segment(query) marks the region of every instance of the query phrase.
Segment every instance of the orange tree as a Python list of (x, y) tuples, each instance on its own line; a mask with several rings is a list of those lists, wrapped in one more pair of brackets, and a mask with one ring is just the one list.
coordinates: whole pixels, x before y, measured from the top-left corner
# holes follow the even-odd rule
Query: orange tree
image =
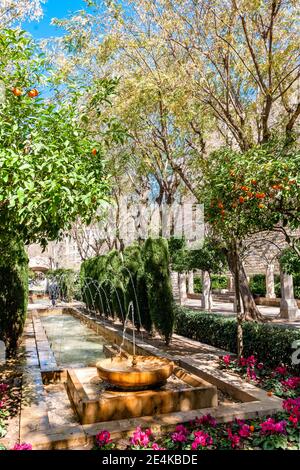
[[(214, 234), (218, 236), (226, 249), (229, 266), (235, 277), (235, 286), (237, 294), (237, 309), (240, 333), (240, 351), (242, 347), (241, 340), (241, 321), (245, 318), (255, 320), (262, 320), (250, 291), (241, 259), (242, 242), (247, 237), (257, 232), (265, 230), (281, 230), (286, 236), (287, 241), (297, 249), (297, 244), (292, 241), (289, 230), (300, 226), (300, 156), (299, 152), (293, 143), (277, 140), (273, 140), (266, 144), (254, 147), (245, 152), (241, 152), (226, 148), (221, 149), (211, 154), (203, 167), (204, 183), (202, 191), (205, 208), (206, 220), (210, 225)], [(243, 303), (244, 315), (241, 314), (240, 295)]]
[[(24, 286), (24, 282), (19, 282), (18, 259), (26, 260), (26, 256), (18, 256), (17, 251), (23, 251), (24, 243), (38, 242), (45, 247), (48, 240), (57, 239), (63, 231), (69, 229), (78, 216), (87, 224), (108, 194), (109, 186), (103, 164), (107, 142), (104, 132), (100, 141), (99, 136), (90, 133), (85, 129), (84, 90), (76, 90), (70, 98), (63, 103), (51, 102), (50, 91), (43, 99), (40, 91), (47, 87), (51, 75), (44, 57), (33, 43), (23, 32), (11, 29), (0, 31), (0, 92), (0, 256), (3, 269), (2, 277), (8, 279), (8, 272), (13, 271), (14, 286)], [(18, 335), (21, 333), (26, 309), (26, 294), (21, 297), (19, 302), (11, 302), (8, 309), (7, 292), (13, 286), (1, 284), (0, 293), (1, 300), (0, 327), (2, 337), (15, 348)], [(102, 81), (102, 104), (113, 90), (110, 81)]]
[[(0, 69), (2, 80), (1, 86), (2, 92), (0, 107), (0, 218), (2, 232), (12, 232), (26, 242), (38, 242), (44, 245), (48, 239), (55, 239), (62, 230), (70, 228), (72, 222), (80, 215), (83, 220), (88, 222), (107, 192), (108, 186), (104, 173), (103, 163), (105, 151), (105, 145), (87, 132), (82, 120), (84, 113), (78, 114), (76, 102), (82, 98), (83, 90), (63, 105), (41, 97), (39, 90), (44, 87), (48, 72), (44, 58), (36, 49), (35, 44), (21, 32), (13, 30), (7, 30), (1, 33), (0, 51), (1, 57)], [(103, 101), (108, 98), (103, 90)]]

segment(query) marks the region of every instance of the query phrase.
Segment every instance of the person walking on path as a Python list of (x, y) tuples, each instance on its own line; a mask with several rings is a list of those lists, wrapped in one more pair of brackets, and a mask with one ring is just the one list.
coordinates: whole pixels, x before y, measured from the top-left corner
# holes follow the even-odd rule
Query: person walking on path
[(56, 304), (57, 300), (59, 296), (59, 287), (56, 281), (54, 280), (49, 286), (49, 297), (51, 301), (52, 306), (54, 307)]

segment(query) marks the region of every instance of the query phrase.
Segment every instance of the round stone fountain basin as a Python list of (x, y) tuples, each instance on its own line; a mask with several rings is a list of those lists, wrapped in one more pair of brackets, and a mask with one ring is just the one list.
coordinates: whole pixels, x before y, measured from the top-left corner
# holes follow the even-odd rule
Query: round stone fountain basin
[(103, 380), (120, 389), (131, 390), (142, 390), (163, 385), (173, 372), (174, 363), (164, 358), (160, 358), (153, 356), (135, 356), (136, 365), (132, 366), (132, 357), (125, 358), (117, 356), (112, 358), (99, 361), (96, 365), (99, 377)]

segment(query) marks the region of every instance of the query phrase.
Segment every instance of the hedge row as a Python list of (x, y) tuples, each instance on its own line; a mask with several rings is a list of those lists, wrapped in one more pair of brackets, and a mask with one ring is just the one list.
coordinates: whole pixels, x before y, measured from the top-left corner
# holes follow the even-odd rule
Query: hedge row
[(23, 330), (26, 317), (28, 300), (28, 257), (22, 242), (7, 237), (1, 236), (0, 251), (0, 340), (4, 341), (6, 345), (8, 355), (13, 354), (17, 348), (18, 340)]
[[(255, 355), (261, 362), (270, 367), (275, 367), (282, 363), (287, 365), (298, 371), (300, 370), (299, 365), (292, 364), (292, 355), (295, 351), (292, 346), (294, 341), (299, 341), (298, 349), (300, 346), (300, 330), (292, 329), (267, 324), (263, 324), (251, 322), (245, 322), (243, 326), (244, 350), (244, 356)], [(235, 318), (226, 318), (221, 315), (192, 311), (182, 307), (176, 308), (175, 328), (175, 332), (183, 336), (206, 343), (233, 353), (237, 353), (237, 324)], [(300, 360), (300, 353), (297, 358)]]
[[(211, 274), (211, 288), (212, 290), (221, 289), (227, 289), (228, 281), (227, 276), (223, 275)], [(194, 277), (194, 292), (197, 293), (202, 293), (202, 280), (200, 276), (198, 277)]]
[(151, 332), (154, 326), (168, 344), (172, 334), (174, 322), (174, 308), (169, 267), (169, 260), (168, 243), (164, 238), (154, 239), (149, 238), (143, 245), (134, 244), (126, 248), (122, 254), (114, 250), (105, 255), (99, 256), (85, 261), (81, 267), (81, 286), (82, 298), (89, 308), (108, 317), (117, 318), (124, 322), (130, 303), (134, 303), (135, 323), (138, 329), (143, 326), (146, 331)]

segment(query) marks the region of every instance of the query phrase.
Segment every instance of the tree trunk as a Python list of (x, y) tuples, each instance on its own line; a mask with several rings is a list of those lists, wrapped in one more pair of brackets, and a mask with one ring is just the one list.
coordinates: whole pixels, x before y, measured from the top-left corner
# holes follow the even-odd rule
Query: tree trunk
[(229, 266), (233, 269), (234, 281), (236, 301), (237, 325), (237, 350), (238, 358), (242, 357), (243, 353), (243, 329), (242, 327), (243, 317), (241, 309), (240, 287), (239, 264), (239, 260), (237, 248), (236, 243), (231, 251), (230, 257), (231, 259)]
[(186, 280), (186, 274), (184, 273), (178, 273), (179, 292), (180, 301), (180, 305), (184, 305), (184, 304), (187, 299)]
[(234, 253), (235, 249), (230, 249), (227, 256), (228, 260), (229, 267), (233, 275), (235, 275), (236, 268), (238, 270), (239, 286), (239, 291), (242, 298), (243, 306), (244, 314), (243, 312), (244, 319), (261, 322), (266, 321), (258, 309), (255, 303), (254, 298), (249, 287), (247, 278), (244, 267), (241, 260), (239, 256), (238, 250)]
[(194, 273), (193, 271), (189, 271), (188, 274), (188, 293), (189, 293), (193, 294), (194, 292)]
[(211, 293), (211, 280), (210, 273), (206, 271), (202, 271), (202, 294), (201, 305), (204, 310), (211, 312), (212, 308)]

